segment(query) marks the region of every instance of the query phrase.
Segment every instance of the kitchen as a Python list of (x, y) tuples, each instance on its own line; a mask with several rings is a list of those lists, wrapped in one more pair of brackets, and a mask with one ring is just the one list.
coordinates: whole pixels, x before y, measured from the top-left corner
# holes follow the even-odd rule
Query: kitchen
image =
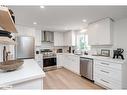
[[(76, 6), (71, 7), (41, 6), (7, 6), (14, 12), (15, 20), (13, 23), (9, 20), (13, 18), (7, 20), (7, 17), (1, 15), (3, 14), (2, 7), (0, 9), (0, 19), (2, 23), (0, 25), (4, 29), (6, 36), (11, 35), (6, 31), (13, 31), (11, 39), (15, 39), (13, 43), (12, 40), (8, 39), (3, 40), (2, 35), (0, 40), (1, 46), (0, 44), (1, 49), (0, 62), (4, 64), (3, 62), (12, 62), (8, 60), (16, 60), (14, 58), (22, 59), (18, 58), (18, 54), (24, 57), (24, 63), (21, 67), (14, 71), (4, 73), (0, 71), (0, 75), (2, 76), (1, 80), (9, 79), (0, 84), (0, 89), (127, 89), (126, 80), (127, 80), (126, 73), (126, 51), (127, 45), (124, 43), (126, 39), (127, 11), (126, 13), (127, 7), (125, 6)], [(33, 37), (35, 40), (35, 45), (33, 46), (27, 44), (26, 41), (22, 41), (23, 45), (18, 41), (18, 37)], [(26, 55), (30, 53), (35, 54), (27, 60), (24, 54), (23, 56), (23, 51)], [(3, 50), (6, 50), (9, 56), (8, 58), (3, 56)], [(17, 73), (17, 75), (10, 79), (10, 77)], [(7, 26), (6, 22), (11, 24)], [(75, 10), (75, 13), (70, 11)], [(14, 47), (18, 45), (18, 48)], [(7, 60), (2, 60), (6, 58)], [(6, 18), (4, 21), (3, 18)], [(20, 75), (18, 74), (23, 73)], [(6, 46), (6, 48), (3, 47)]]

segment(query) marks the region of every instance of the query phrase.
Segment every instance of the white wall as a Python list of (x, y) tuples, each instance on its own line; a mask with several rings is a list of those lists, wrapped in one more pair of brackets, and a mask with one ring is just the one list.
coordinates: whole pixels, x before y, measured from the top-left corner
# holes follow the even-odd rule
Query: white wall
[(18, 31), (17, 36), (31, 36), (35, 37), (35, 28), (31, 27), (24, 26), (20, 25), (16, 25), (17, 33)]
[(125, 19), (123, 19), (115, 22), (114, 27), (114, 47), (121, 47), (127, 50), (127, 18)]

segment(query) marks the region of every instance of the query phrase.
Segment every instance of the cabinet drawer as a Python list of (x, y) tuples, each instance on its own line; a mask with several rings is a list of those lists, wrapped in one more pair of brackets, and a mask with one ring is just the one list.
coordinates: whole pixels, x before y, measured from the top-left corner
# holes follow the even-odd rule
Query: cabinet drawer
[(105, 61), (98, 60), (94, 60), (94, 64), (95, 66), (98, 65), (104, 66), (110, 68), (108, 67), (113, 68), (121, 70), (121, 66), (122, 68), (121, 64), (114, 63)]
[(98, 74), (94, 76), (94, 79), (95, 83), (101, 86), (103, 85), (104, 86), (111, 89), (121, 89), (121, 83), (118, 81), (116, 81), (112, 79), (109, 77), (105, 77), (102, 75), (100, 75)]
[[(100, 74), (104, 76), (109, 77), (115, 80), (121, 81), (121, 77), (122, 79), (121, 75), (121, 71), (113, 68), (108, 68), (98, 65), (97, 64), (94, 68), (94, 74)], [(117, 74), (117, 75), (116, 76), (116, 74)]]

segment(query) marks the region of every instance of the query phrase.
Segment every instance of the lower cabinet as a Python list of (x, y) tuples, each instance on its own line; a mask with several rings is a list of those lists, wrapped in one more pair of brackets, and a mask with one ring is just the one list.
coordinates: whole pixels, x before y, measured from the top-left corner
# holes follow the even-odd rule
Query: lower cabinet
[(79, 74), (80, 70), (80, 57), (76, 55), (70, 54), (57, 54), (57, 66), (59, 67), (63, 67), (77, 74)]
[(63, 67), (64, 61), (63, 63), (64, 59), (64, 55), (62, 54), (57, 54), (57, 67), (59, 68)]
[(127, 85), (123, 85), (127, 83), (126, 80), (127, 82), (127, 75), (124, 73), (127, 72), (127, 67), (126, 63), (115, 63), (106, 61), (98, 60), (94, 60), (94, 75), (93, 73), (94, 77), (94, 81), (96, 85), (97, 84), (105, 88), (110, 89), (127, 89)]
[(95, 83), (105, 88), (110, 89), (121, 89), (121, 82), (113, 79), (110, 77), (98, 74), (96, 75), (94, 75), (94, 79)]

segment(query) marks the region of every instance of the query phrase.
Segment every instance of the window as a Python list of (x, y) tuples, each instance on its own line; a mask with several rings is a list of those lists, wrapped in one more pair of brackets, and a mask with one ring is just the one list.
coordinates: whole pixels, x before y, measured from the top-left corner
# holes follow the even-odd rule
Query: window
[(78, 34), (77, 37), (77, 49), (82, 50), (90, 50), (90, 46), (88, 44), (88, 35), (86, 34)]

